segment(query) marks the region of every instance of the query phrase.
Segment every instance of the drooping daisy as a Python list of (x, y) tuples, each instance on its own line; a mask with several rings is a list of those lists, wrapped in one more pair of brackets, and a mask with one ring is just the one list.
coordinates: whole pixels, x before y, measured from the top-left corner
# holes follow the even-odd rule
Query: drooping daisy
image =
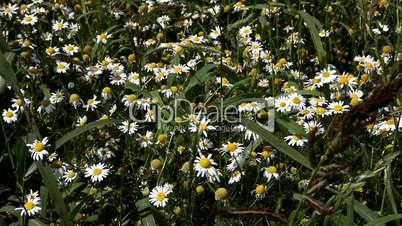
[(152, 190), (149, 196), (149, 200), (151, 204), (157, 207), (164, 207), (166, 206), (168, 201), (168, 197), (167, 197), (171, 192), (171, 187), (166, 184), (162, 186), (157, 186), (154, 188)]
[(66, 73), (67, 71), (68, 69), (69, 71), (70, 64), (66, 62), (60, 61), (56, 61), (56, 72), (59, 73)]
[(91, 181), (94, 182), (101, 182), (104, 178), (108, 176), (110, 172), (110, 169), (106, 167), (104, 163), (97, 163), (99, 164), (94, 164), (90, 166), (86, 167), (85, 172), (85, 177), (90, 177)]
[(279, 176), (277, 168), (275, 166), (271, 165), (271, 166), (266, 167), (262, 169), (264, 171), (264, 175), (268, 180), (268, 181), (274, 178), (275, 179), (279, 178)]
[(239, 182), (241, 179), (242, 175), (244, 175), (244, 173), (237, 170), (233, 170), (235, 171), (230, 172), (230, 175), (228, 183), (231, 184)]
[(40, 160), (42, 159), (49, 154), (46, 148), (49, 147), (48, 142), (48, 137), (46, 137), (41, 140), (37, 140), (37, 139), (31, 144), (27, 144), (27, 148), (28, 147), (32, 157), (35, 160)]
[(6, 110), (4, 109), (2, 114), (3, 118), (3, 119), (6, 123), (10, 124), (17, 121), (18, 115), (17, 110), (13, 110), (9, 108)]
[(25, 215), (32, 216), (40, 212), (41, 210), (40, 203), (40, 199), (38, 191), (34, 192), (31, 190), (30, 189), (30, 193), (26, 195), (26, 199), (24, 203), (23, 207), (19, 207), (15, 209), (21, 211), (21, 216), (27, 216)]
[(77, 122), (75, 126), (79, 127), (77, 126), (83, 126), (87, 121), (87, 116), (84, 115), (84, 116), (79, 117), (77, 120)]
[(89, 109), (93, 111), (93, 110), (97, 108), (97, 106), (100, 102), (101, 101), (97, 101), (96, 98), (97, 98), (95, 94), (93, 97), (94, 98), (91, 98), (87, 100), (87, 104), (82, 106), (88, 111), (89, 111)]
[(212, 158), (212, 154), (208, 154), (208, 156), (206, 157), (202, 154), (200, 153), (196, 158), (194, 162), (195, 163), (195, 167), (194, 167), (197, 173), (197, 177), (205, 177), (217, 175), (217, 171), (215, 167), (213, 166), (217, 166), (217, 164)]
[(254, 192), (256, 196), (257, 199), (261, 199), (261, 198), (265, 197), (266, 190), (266, 186), (263, 184), (257, 184), (255, 189)]
[(70, 95), (69, 99), (69, 103), (75, 108), (76, 108), (82, 104), (83, 103), (79, 95), (75, 93), (74, 93)]
[(133, 94), (128, 94), (130, 95), (125, 95), (122, 99), (122, 101), (126, 107), (131, 107), (135, 104), (137, 99), (137, 95)]
[(10, 106), (16, 109), (17, 110), (23, 110), (27, 107), (28, 107), (31, 102), (28, 98), (24, 98), (20, 97), (22, 98), (13, 98), (12, 100), (13, 104)]
[(289, 142), (287, 143), (291, 146), (303, 146), (307, 141), (308, 140), (301, 137), (301, 136), (297, 134), (292, 134), (294, 135), (286, 136), (284, 139)]
[(66, 170), (65, 172), (64, 170), (64, 175), (62, 177), (66, 183), (71, 183), (77, 176), (77, 172), (76, 172), (73, 170)]

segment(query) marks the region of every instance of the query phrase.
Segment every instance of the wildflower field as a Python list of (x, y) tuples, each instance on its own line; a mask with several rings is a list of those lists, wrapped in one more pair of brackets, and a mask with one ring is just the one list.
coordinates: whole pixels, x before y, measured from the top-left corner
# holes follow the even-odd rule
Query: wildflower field
[(402, 225), (402, 161), (401, 150), (402, 134), (402, 0), (197, 0), (0, 0), (0, 177), (0, 226), (87, 225), (143, 225), (147, 226), (172, 225), (282, 225), (371, 226)]

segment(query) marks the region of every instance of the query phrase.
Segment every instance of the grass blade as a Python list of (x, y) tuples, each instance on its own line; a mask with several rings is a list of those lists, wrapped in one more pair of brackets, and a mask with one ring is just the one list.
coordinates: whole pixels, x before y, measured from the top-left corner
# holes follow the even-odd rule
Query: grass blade
[(79, 135), (90, 130), (99, 126), (109, 125), (110, 124), (114, 123), (114, 120), (99, 120), (97, 121), (91, 122), (75, 129), (69, 132), (65, 135), (57, 140), (55, 143), (55, 149), (57, 149), (61, 147), (61, 146), (74, 138)]
[(55, 208), (56, 211), (61, 219), (63, 225), (68, 226), (72, 226), (72, 220), (69, 213), (67, 208), (63, 200), (62, 194), (58, 187), (58, 185), (56, 179), (49, 166), (39, 161), (36, 162), (40, 173), (48, 190), (50, 196), (54, 204)]
[(296, 150), (292, 148), (279, 138), (273, 134), (269, 132), (260, 125), (250, 120), (244, 119), (246, 120), (242, 120), (243, 125), (244, 125), (249, 129), (258, 134), (265, 140), (268, 142), (279, 151), (288, 156), (297, 162), (309, 169), (313, 169), (312, 168), (310, 161), (302, 154)]

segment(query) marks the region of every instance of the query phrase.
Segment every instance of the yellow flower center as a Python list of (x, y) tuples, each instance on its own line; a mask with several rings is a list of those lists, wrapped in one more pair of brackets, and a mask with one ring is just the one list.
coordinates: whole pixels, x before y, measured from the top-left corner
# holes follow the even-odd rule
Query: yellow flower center
[(282, 108), (286, 107), (287, 103), (286, 105), (286, 102), (281, 102), (280, 101), (279, 106)]
[(11, 111), (7, 111), (5, 114), (6, 117), (8, 118), (12, 118), (14, 115), (15, 114)]
[(298, 97), (294, 97), (292, 100), (293, 104), (300, 104), (301, 102), (300, 98)]
[(26, 22), (31, 22), (33, 20), (32, 16), (26, 16), (25, 19)]
[(164, 192), (158, 192), (156, 196), (156, 200), (161, 201), (163, 201), (165, 199), (166, 195)]
[(348, 82), (348, 77), (346, 76), (340, 76), (339, 79), (340, 83), (345, 84)]
[(394, 118), (391, 118), (386, 121), (387, 125), (391, 125), (389, 126), (394, 125), (395, 125), (395, 121)]
[(265, 186), (261, 184), (262, 185), (257, 185), (256, 188), (256, 193), (259, 194), (263, 194), (265, 191)]
[(293, 135), (292, 138), (297, 141), (301, 140), (299, 139), (301, 138), (297, 135)]
[(340, 111), (344, 108), (340, 105), (336, 105), (332, 108), (336, 111)]
[(274, 166), (268, 166), (270, 167), (266, 167), (265, 171), (266, 169), (266, 173), (267, 172), (271, 174), (276, 173), (277, 172), (277, 168)]
[(206, 168), (210, 167), (210, 162), (208, 158), (204, 157), (200, 159), (199, 163), (202, 168)]
[(102, 173), (102, 169), (98, 167), (96, 168), (94, 168), (93, 171), (93, 175), (97, 176), (101, 174)]
[(58, 64), (58, 69), (65, 69), (65, 65), (63, 63), (59, 63), (61, 64)]
[(79, 95), (75, 94), (72, 94), (69, 99), (70, 104), (72, 102), (77, 102), (79, 99), (80, 98)]
[(19, 106), (23, 106), (24, 104), (24, 100), (22, 99), (17, 99), (15, 103)]
[(44, 144), (40, 142), (38, 144), (37, 142), (34, 146), (35, 151), (38, 152), (42, 152), (40, 151), (44, 150)]
[(35, 204), (31, 201), (29, 201), (25, 203), (24, 206), (25, 210), (29, 211), (30, 210), (34, 208), (35, 206)]
[(67, 175), (70, 179), (71, 178), (75, 177), (76, 173), (72, 171), (69, 171)]
[(322, 73), (322, 76), (326, 78), (328, 78), (330, 75), (331, 74), (327, 71), (326, 71)]
[(127, 100), (131, 102), (135, 100), (137, 97), (135, 94), (131, 94), (127, 96)]
[(326, 111), (326, 109), (322, 107), (318, 107), (316, 110), (317, 113), (320, 114), (324, 114)]
[(87, 105), (93, 105), (95, 101), (94, 99), (88, 99), (87, 101)]
[(229, 152), (233, 152), (237, 149), (237, 145), (234, 143), (231, 143), (227, 144), (227, 149)]
[(198, 126), (199, 129), (202, 130), (207, 130), (208, 126), (207, 128), (207, 124), (203, 123), (200, 123)]

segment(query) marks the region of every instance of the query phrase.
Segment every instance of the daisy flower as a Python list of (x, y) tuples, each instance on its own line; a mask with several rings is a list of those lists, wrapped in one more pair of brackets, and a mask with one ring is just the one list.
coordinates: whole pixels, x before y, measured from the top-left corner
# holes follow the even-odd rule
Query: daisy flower
[(247, 25), (248, 26), (245, 26), (241, 27), (239, 31), (239, 35), (242, 37), (247, 37), (252, 33), (252, 29), (251, 27)]
[(307, 141), (308, 140), (301, 137), (301, 136), (297, 134), (292, 134), (294, 135), (286, 136), (284, 139), (289, 142), (287, 143), (291, 146), (303, 146)]
[(168, 197), (167, 197), (171, 192), (171, 187), (166, 184), (162, 186), (157, 186), (154, 188), (152, 190), (149, 196), (149, 200), (151, 204), (157, 207), (164, 207), (166, 206), (168, 201)]
[(38, 19), (38, 17), (33, 14), (26, 14), (21, 22), (21, 24), (26, 25), (35, 25), (37, 23)]
[(208, 156), (206, 157), (202, 154), (200, 153), (196, 158), (194, 162), (195, 163), (195, 167), (194, 167), (197, 173), (197, 177), (205, 177), (217, 175), (217, 171), (214, 166), (217, 166), (217, 163), (211, 158), (212, 156), (212, 154), (208, 154)]
[(28, 107), (31, 102), (29, 99), (25, 98), (13, 98), (12, 100), (13, 104), (10, 106), (16, 109), (17, 110), (23, 110), (27, 107)]
[(315, 134), (317, 135), (322, 134), (324, 133), (324, 129), (320, 123), (315, 121), (311, 121), (309, 122), (305, 122), (303, 123), (303, 127), (306, 132), (306, 133), (310, 133), (314, 131)]
[(276, 110), (283, 113), (283, 112), (287, 112), (291, 110), (291, 107), (289, 99), (286, 97), (282, 96), (278, 98), (277, 98), (275, 102), (275, 106)]
[(7, 19), (11, 19), (15, 13), (16, 15), (19, 8), (17, 4), (13, 4), (13, 6), (10, 2), (9, 4), (2, 7), (0, 11), (0, 16), (5, 16), (9, 18)]
[(96, 100), (97, 97), (94, 94), (94, 97), (90, 99), (87, 100), (87, 104), (82, 106), (88, 111), (89, 109), (93, 111), (93, 110), (97, 108), (97, 105), (101, 102)]
[(233, 142), (229, 142), (227, 143), (222, 145), (222, 149), (224, 153), (229, 153), (232, 157), (236, 157), (241, 154), (244, 150), (244, 146), (243, 148), (242, 144)]
[(107, 177), (110, 172), (110, 169), (106, 167), (103, 163), (97, 163), (99, 164), (94, 164), (90, 166), (86, 167), (85, 172), (85, 177), (90, 177), (91, 181), (94, 182), (100, 182), (106, 177)]
[(127, 119), (126, 121), (123, 121), (121, 125), (117, 128), (122, 132), (124, 133), (128, 133), (130, 135), (134, 134), (137, 130), (138, 128), (138, 124), (135, 122), (130, 123)]
[(126, 74), (122, 73), (120, 74), (112, 75), (109, 77), (110, 81), (111, 79), (110, 84), (115, 85), (124, 85), (126, 81), (126, 76), (127, 78)]
[(239, 182), (241, 179), (242, 175), (244, 175), (244, 173), (242, 172), (237, 171), (239, 170), (235, 170), (231, 172), (230, 173), (229, 179), (228, 183), (231, 184)]
[(139, 138), (138, 136), (137, 141), (141, 142), (140, 143), (141, 148), (142, 147), (146, 147), (150, 145), (151, 143), (152, 145), (153, 132), (151, 131), (146, 131), (146, 133), (142, 135), (140, 134), (138, 134)]
[(69, 45), (66, 45), (62, 48), (63, 50), (67, 55), (68, 56), (72, 56), (76, 53), (78, 53), (79, 47), (76, 46), (72, 44), (67, 44)]
[(17, 110), (13, 110), (9, 108), (6, 110), (4, 109), (2, 114), (3, 118), (3, 119), (6, 123), (10, 124), (17, 121), (18, 115)]
[(267, 167), (266, 167), (262, 169), (264, 172), (264, 177), (266, 177), (268, 181), (272, 179), (278, 179), (279, 177), (279, 175), (277, 171), (278, 171), (276, 167), (272, 165)]
[(50, 146), (46, 144), (48, 143), (48, 137), (46, 137), (41, 140), (37, 140), (37, 139), (31, 144), (27, 144), (28, 149), (29, 147), (29, 152), (31, 152), (31, 155), (34, 160), (40, 160), (42, 159), (49, 154), (47, 150), (45, 149)]
[(15, 209), (21, 211), (21, 216), (32, 216), (40, 212), (41, 210), (40, 203), (40, 199), (38, 191), (34, 192), (31, 190), (30, 189), (30, 193), (26, 195), (25, 201), (23, 207), (19, 207)]
[(108, 32), (103, 32), (105, 33), (101, 33), (101, 34), (96, 36), (96, 43), (99, 43), (106, 44), (108, 39), (109, 39), (113, 36), (112, 35), (107, 33)]
[(332, 82), (337, 78), (336, 74), (336, 70), (334, 70), (329, 67), (327, 67), (327, 68), (320, 71), (317, 76), (323, 83), (328, 83)]
[(288, 98), (291, 106), (292, 107), (295, 109), (302, 109), (305, 105), (305, 98), (300, 95), (296, 93), (292, 93)]
[(348, 105), (344, 105), (343, 101), (338, 101), (340, 102), (334, 102), (330, 103), (328, 107), (331, 111), (331, 112), (335, 114), (339, 114), (349, 110), (349, 106)]
[(137, 95), (133, 94), (128, 94), (130, 95), (125, 95), (122, 99), (122, 101), (126, 107), (130, 107), (134, 106), (134, 103), (135, 105), (137, 99)]
[(210, 120), (203, 118), (201, 121), (193, 123), (190, 123), (189, 131), (190, 130), (192, 132), (198, 132), (202, 134), (206, 137), (208, 136), (208, 131), (215, 130), (217, 129), (213, 126), (212, 125), (208, 125), (210, 122)]
[(75, 171), (71, 170), (68, 170), (64, 171), (64, 173), (62, 177), (66, 183), (70, 183), (77, 177), (77, 173)]
[(70, 64), (66, 62), (60, 61), (56, 61), (56, 72), (59, 73), (66, 73), (69, 68)]
[(264, 197), (266, 192), (266, 186), (263, 184), (257, 184), (255, 189), (254, 192), (256, 196), (257, 199), (260, 199)]
[(67, 23), (69, 22), (64, 22), (63, 18), (62, 20), (60, 20), (54, 21), (52, 27), (53, 31), (62, 31), (62, 30), (67, 28), (69, 24)]

